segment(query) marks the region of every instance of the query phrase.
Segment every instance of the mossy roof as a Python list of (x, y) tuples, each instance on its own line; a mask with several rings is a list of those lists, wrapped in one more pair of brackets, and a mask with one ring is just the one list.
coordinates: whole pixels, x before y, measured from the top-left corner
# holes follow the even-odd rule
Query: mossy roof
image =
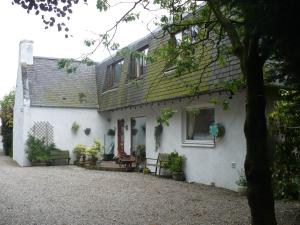
[(77, 70), (73, 73), (69, 73), (64, 69), (58, 69), (58, 59), (54, 58), (34, 57), (33, 61), (33, 65), (22, 66), (22, 73), (27, 75), (30, 101), (31, 106), (58, 107), (94, 108), (98, 108), (97, 92), (96, 87), (96, 83), (95, 66), (89, 66), (75, 62)]

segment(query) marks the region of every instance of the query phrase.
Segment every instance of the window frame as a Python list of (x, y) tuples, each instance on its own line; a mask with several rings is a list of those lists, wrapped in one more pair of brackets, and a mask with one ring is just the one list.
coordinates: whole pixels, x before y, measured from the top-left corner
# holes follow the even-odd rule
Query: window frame
[[(149, 45), (147, 45), (137, 50), (137, 52), (143, 53), (146, 51), (145, 55), (140, 56), (142, 57), (133, 56), (132, 54), (130, 61), (131, 70), (129, 75), (129, 79), (132, 80), (139, 79), (147, 74), (147, 61), (145, 58), (146, 55), (147, 57), (149, 50)], [(142, 64), (141, 66), (141, 62), (142, 60)], [(145, 63), (145, 67), (144, 65)], [(138, 68), (139, 66), (139, 70)]]
[(191, 140), (187, 139), (187, 112), (192, 110), (193, 109), (197, 108), (201, 110), (206, 109), (213, 109), (214, 116), (214, 120), (216, 123), (216, 109), (214, 105), (210, 104), (204, 104), (202, 105), (197, 105), (189, 106), (183, 109), (182, 114), (182, 146), (185, 147), (199, 147), (214, 148), (215, 146), (215, 138), (204, 140)]
[[(186, 36), (189, 36), (191, 40), (191, 44), (194, 44), (197, 40), (197, 36), (199, 32), (199, 26), (195, 25), (192, 25), (185, 29), (179, 30), (171, 35), (171, 39), (175, 47), (181, 44), (181, 43)], [(174, 73), (176, 68), (176, 65), (170, 65), (165, 69), (164, 74), (166, 76)], [(193, 34), (196, 33), (196, 36)], [(197, 33), (196, 31), (197, 29)]]
[[(106, 68), (106, 73), (105, 80), (104, 91), (109, 90), (117, 87), (120, 81), (122, 74), (123, 67), (124, 63), (124, 59), (121, 59), (113, 63), (108, 65)], [(117, 82), (116, 80), (116, 65), (120, 64), (118, 63), (121, 63), (120, 76), (118, 80)]]

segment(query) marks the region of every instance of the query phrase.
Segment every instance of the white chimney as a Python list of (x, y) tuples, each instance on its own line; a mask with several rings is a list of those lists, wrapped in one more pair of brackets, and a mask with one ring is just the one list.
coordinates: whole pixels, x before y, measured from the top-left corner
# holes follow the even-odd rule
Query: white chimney
[(33, 41), (29, 40), (21, 40), (19, 46), (19, 62), (22, 64), (32, 65), (33, 63)]

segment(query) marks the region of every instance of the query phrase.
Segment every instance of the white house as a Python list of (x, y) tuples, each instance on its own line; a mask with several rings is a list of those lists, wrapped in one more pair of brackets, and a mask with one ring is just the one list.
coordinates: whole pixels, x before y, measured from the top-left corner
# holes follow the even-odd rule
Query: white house
[[(68, 74), (65, 70), (58, 68), (58, 59), (38, 57), (33, 57), (33, 42), (25, 40), (20, 42), (19, 65), (18, 71), (14, 112), (13, 158), (20, 166), (26, 166), (30, 165), (26, 158), (25, 145), (29, 133), (35, 132), (38, 135), (47, 134), (47, 138), (55, 143), (58, 148), (72, 150), (76, 144), (92, 145), (94, 138), (103, 137), (103, 127), (105, 123), (97, 111), (98, 106), (97, 99), (95, 68), (94, 66), (79, 65), (75, 73)], [(75, 121), (80, 127), (77, 133), (72, 132), (71, 127)], [(86, 135), (84, 131), (86, 128), (90, 128), (90, 134)]]
[[(196, 96), (190, 96), (183, 80), (196, 81), (200, 78), (197, 72), (185, 75), (181, 80), (172, 75), (171, 69), (165, 73), (158, 72), (164, 67), (164, 63), (148, 63), (144, 57), (137, 58), (132, 55), (123, 56), (117, 55), (91, 67), (80, 65), (74, 74), (69, 74), (57, 68), (57, 60), (32, 56), (32, 42), (23, 40), (20, 44), (20, 60), (18, 74), (14, 115), (14, 159), (22, 166), (28, 165), (24, 148), (28, 133), (33, 132), (39, 122), (48, 122), (53, 128), (53, 141), (60, 149), (67, 149), (71, 151), (76, 144), (91, 144), (94, 138), (98, 138), (107, 146), (110, 141), (114, 142), (115, 147), (114, 154), (124, 150), (127, 154), (133, 154), (138, 145), (145, 145), (147, 157), (154, 158), (161, 152), (169, 152), (176, 151), (186, 157), (185, 172), (187, 181), (214, 185), (234, 190), (245, 158), (246, 148), (243, 126), (245, 117), (245, 90), (241, 89), (234, 96), (230, 96), (226, 90), (217, 87), (217, 83), (221, 81), (230, 81), (241, 76), (237, 59), (231, 58), (224, 67), (216, 63), (205, 73), (200, 85), (201, 92)], [(156, 119), (162, 109), (167, 107), (176, 111), (175, 115), (170, 119), (170, 125), (163, 127), (160, 146), (156, 146), (154, 131), (158, 123)], [(147, 54), (159, 45), (158, 40), (148, 36), (127, 47), (133, 50)], [(223, 125), (225, 129), (225, 136), (214, 139), (210, 134), (209, 128), (212, 123), (218, 123)], [(229, 103), (229, 109), (225, 111), (220, 104), (211, 103), (213, 98), (218, 99), (226, 99)], [(76, 134), (72, 133), (71, 126), (76, 121), (80, 126), (80, 131)], [(109, 140), (107, 133), (110, 128), (116, 131), (113, 139)], [(82, 131), (86, 128), (91, 128), (91, 132), (88, 136)], [(267, 89), (267, 96), (273, 97), (272, 90)]]

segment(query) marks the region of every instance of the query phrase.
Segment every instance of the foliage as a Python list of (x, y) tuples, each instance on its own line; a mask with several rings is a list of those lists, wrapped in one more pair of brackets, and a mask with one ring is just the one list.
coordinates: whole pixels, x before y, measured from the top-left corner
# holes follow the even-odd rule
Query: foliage
[(291, 91), (281, 90), (281, 99), (276, 102), (275, 109), (269, 116), (270, 128), (271, 133), (277, 137), (276, 147), (274, 157), (274, 162), (272, 168), (272, 174), (274, 186), (274, 193), (277, 198), (295, 199), (299, 198), (300, 190), (300, 141), (300, 96), (298, 91)]
[(176, 111), (170, 108), (165, 108), (161, 110), (160, 114), (156, 119), (158, 124), (155, 128), (154, 135), (155, 139), (156, 149), (157, 150), (160, 145), (161, 141), (161, 137), (163, 130), (163, 125), (165, 125), (169, 126), (169, 121), (173, 116), (176, 112)]
[(72, 124), (71, 131), (72, 129), (72, 132), (76, 134), (78, 131), (80, 127), (80, 126), (75, 120)]
[(174, 110), (170, 108), (165, 108), (161, 110), (160, 115), (155, 119), (157, 119), (157, 123), (160, 124), (169, 126), (169, 121), (177, 111)]
[(4, 96), (3, 98), (0, 102), (0, 117), (2, 125), (1, 128), (1, 135), (3, 136), (3, 140), (2, 141), (5, 154), (8, 155), (12, 156), (12, 152), (13, 152), (12, 148), (13, 132), (13, 113), (15, 97), (15, 91), (10, 91), (10, 93), (9, 94)]
[(87, 148), (86, 153), (88, 155), (92, 157), (93, 158), (99, 158), (100, 156), (103, 152), (103, 147), (100, 141), (95, 139), (94, 142), (94, 144), (89, 148)]
[(87, 147), (85, 145), (79, 144), (75, 146), (73, 150), (73, 152), (76, 156), (76, 158), (80, 158), (81, 156), (85, 156)]
[(112, 136), (116, 135), (115, 134), (115, 130), (114, 129), (110, 129), (107, 131), (107, 135)]
[(49, 155), (51, 150), (55, 150), (55, 144), (53, 143), (49, 145), (46, 145), (44, 141), (37, 138), (31, 135), (29, 135), (27, 140), (26, 143), (26, 149), (27, 157), (30, 162), (37, 162), (46, 161), (49, 159)]
[(141, 144), (140, 146), (139, 144), (136, 148), (136, 155), (140, 158), (138, 159), (142, 162), (144, 162), (146, 158), (146, 149), (145, 145)]
[(239, 172), (239, 178), (236, 182), (236, 183), (238, 186), (242, 186), (246, 187), (247, 186), (247, 182), (244, 170), (242, 168)]
[(155, 126), (154, 134), (155, 142), (155, 150), (156, 150), (160, 147), (161, 141), (161, 136), (163, 131), (163, 127), (162, 124), (157, 124), (159, 125)]
[(171, 171), (172, 172), (182, 172), (183, 170), (184, 160), (184, 156), (179, 155), (178, 152), (173, 152), (171, 153), (170, 153), (168, 157), (168, 161), (165, 167)]

